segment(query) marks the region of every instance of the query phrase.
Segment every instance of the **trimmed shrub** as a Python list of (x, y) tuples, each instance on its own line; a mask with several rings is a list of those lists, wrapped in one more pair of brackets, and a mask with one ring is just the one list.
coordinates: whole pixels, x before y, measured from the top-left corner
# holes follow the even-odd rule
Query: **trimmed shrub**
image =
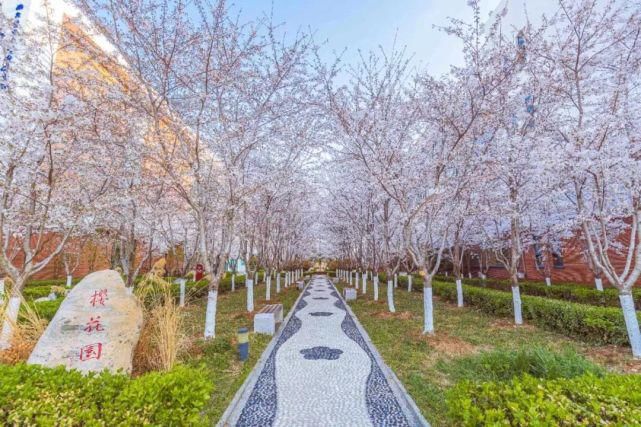
[(27, 300), (34, 300), (43, 297), (47, 297), (51, 293), (52, 287), (51, 285), (46, 285), (42, 286), (29, 286), (24, 288), (22, 293), (23, 297)]
[(600, 377), (604, 372), (602, 368), (585, 359), (582, 355), (570, 350), (560, 354), (541, 347), (535, 347), (516, 351), (512, 350), (497, 350), (481, 353), (477, 355), (458, 358), (449, 362), (439, 361), (439, 370), (445, 371), (454, 379), (458, 381), (464, 380), (477, 381), (507, 381), (525, 374), (538, 378), (548, 379), (561, 378), (571, 378), (590, 373)]
[(475, 383), (467, 381), (460, 383), (448, 392), (447, 401), (450, 417), (458, 424), (469, 426), (500, 425), (526, 426), (533, 425), (561, 425), (565, 426), (586, 425), (641, 425), (641, 375), (612, 375), (601, 378), (591, 375), (582, 376), (571, 379), (542, 380), (526, 375), (507, 382), (491, 382)]
[[(56, 286), (66, 286), (66, 278), (62, 278), (58, 279), (53, 279), (35, 280), (31, 280), (25, 284), (25, 289), (30, 287), (34, 287), (49, 286), (47, 287)], [(71, 280), (73, 285), (77, 284), (82, 278), (75, 278)]]
[[(625, 345), (629, 344), (626, 328), (621, 310), (613, 307), (600, 307), (533, 296), (522, 296), (522, 313), (524, 319), (547, 329), (577, 338), (588, 343)], [(513, 317), (512, 293), (474, 287), (464, 284), (465, 303), (491, 315), (506, 317)], [(434, 293), (452, 303), (456, 302), (456, 288), (449, 283), (433, 282)]]
[[(618, 289), (610, 287), (600, 291), (582, 284), (566, 282), (554, 284), (548, 287), (545, 283), (529, 281), (520, 281), (519, 284), (522, 294), (544, 297), (600, 306), (620, 307), (619, 294)], [(473, 279), (463, 279), (464, 284), (473, 286), (500, 290), (510, 292), (511, 283), (506, 280), (483, 280), (475, 278)], [(641, 289), (633, 288), (633, 295), (636, 301), (637, 310), (641, 310)], [(438, 276), (438, 281), (454, 283), (455, 278), (442, 276)]]
[(67, 425), (71, 426), (94, 425), (208, 425), (199, 413), (210, 399), (213, 386), (201, 370), (180, 366), (167, 373), (150, 373), (134, 379), (122, 374), (101, 373), (84, 376), (77, 371), (66, 371), (64, 367), (52, 369), (33, 365), (18, 364), (13, 366), (0, 365), (0, 425)]
[(41, 318), (50, 321), (52, 320), (63, 301), (65, 297), (59, 297), (55, 300), (51, 301), (45, 301), (37, 303), (33, 302), (29, 303), (35, 310)]

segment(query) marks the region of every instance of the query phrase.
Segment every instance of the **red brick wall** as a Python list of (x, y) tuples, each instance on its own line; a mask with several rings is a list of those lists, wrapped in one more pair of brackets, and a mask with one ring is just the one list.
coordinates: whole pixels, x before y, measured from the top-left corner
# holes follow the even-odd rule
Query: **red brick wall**
[[(566, 241), (563, 246), (563, 256), (564, 266), (561, 268), (556, 268), (552, 265), (550, 269), (552, 282), (573, 282), (594, 285), (594, 275), (583, 253), (583, 243), (579, 236), (577, 236)], [(535, 280), (544, 281), (545, 276), (544, 272), (537, 269), (534, 249), (530, 248), (524, 255), (522, 264), (520, 270), (524, 275), (526, 280)], [(617, 253), (611, 250), (610, 257), (614, 266), (618, 272), (622, 271), (624, 267), (626, 259), (626, 253)], [(487, 273), (488, 277), (500, 279), (508, 279), (507, 271), (503, 268), (495, 267), (491, 267)], [(629, 229), (618, 238), (626, 249), (630, 242), (630, 231)], [(608, 283), (606, 278), (602, 277), (604, 284)], [(641, 280), (638, 280), (636, 286), (641, 285)]]
[[(72, 274), (74, 278), (81, 278), (92, 272), (111, 268), (111, 242), (106, 242), (93, 242), (85, 243), (82, 249), (80, 259), (78, 265)], [(51, 262), (40, 271), (32, 276), (30, 280), (61, 279), (66, 277), (63, 261), (62, 254), (58, 254)], [(34, 259), (38, 261), (46, 257), (59, 242), (59, 237), (55, 235), (50, 235), (44, 246), (41, 254)], [(159, 257), (155, 257), (151, 260), (147, 260), (144, 264), (141, 273), (147, 272), (153, 263)], [(19, 265), (24, 262), (24, 253), (19, 252), (14, 260), (14, 265)], [(142, 253), (138, 253), (136, 257), (138, 261), (142, 258)], [(74, 245), (77, 241), (72, 241), (67, 244)], [(4, 272), (0, 271), (0, 277), (4, 276)]]

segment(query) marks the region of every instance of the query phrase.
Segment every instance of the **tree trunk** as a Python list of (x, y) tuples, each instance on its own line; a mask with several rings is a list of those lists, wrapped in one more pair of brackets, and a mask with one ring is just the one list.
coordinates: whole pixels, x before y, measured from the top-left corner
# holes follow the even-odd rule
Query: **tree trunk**
[(378, 301), (379, 297), (379, 279), (377, 274), (373, 279), (374, 289), (374, 301)]
[(628, 335), (634, 359), (641, 359), (641, 334), (634, 304), (633, 296), (629, 293), (620, 293), (619, 298), (623, 313)]
[(22, 300), (21, 292), (27, 279), (22, 276), (18, 276), (17, 278), (13, 278), (14, 285), (13, 285), (10, 298), (5, 308), (4, 319), (2, 319), (2, 329), (0, 332), (0, 350), (4, 350), (10, 348), (13, 337), (18, 320), (19, 311)]
[(546, 286), (549, 286), (547, 287), (551, 286), (551, 278), (549, 277), (545, 277)]
[(395, 313), (394, 298), (394, 293), (393, 281), (388, 279), (387, 284), (387, 294), (388, 308), (391, 313)]
[(356, 272), (355, 275), (355, 288), (357, 292), (359, 288), (360, 275), (359, 272)]
[(362, 278), (363, 281), (362, 286), (362, 294), (365, 295), (367, 291), (367, 272), (364, 272)]
[(408, 279), (408, 292), (412, 292), (412, 279), (413, 277), (411, 273), (407, 275)]
[(205, 339), (211, 339), (215, 338), (216, 317), (217, 305), (217, 300), (218, 292), (217, 288), (215, 289), (210, 289), (208, 293), (206, 313), (205, 334)]
[(398, 274), (395, 273), (394, 276), (394, 288), (397, 288), (398, 286)]
[(0, 350), (5, 350), (10, 348), (14, 332), (15, 327), (17, 324), (19, 311), (22, 299), (20, 296), (11, 296), (7, 305), (3, 322), (2, 330), (0, 334)]
[(231, 291), (234, 292), (235, 290), (235, 277), (236, 275), (234, 271), (231, 276)]
[(457, 307), (459, 307), (459, 308), (464, 306), (463, 295), (462, 280), (459, 278), (457, 278), (456, 281), (457, 301)]
[(280, 287), (280, 272), (279, 272), (277, 273), (276, 274), (276, 293), (279, 294), (281, 290)]
[(269, 301), (271, 297), (271, 275), (269, 274), (267, 274), (265, 279), (266, 291), (266, 300)]
[(185, 303), (185, 293), (186, 279), (182, 278), (180, 279), (179, 280), (180, 291), (179, 300), (179, 305), (180, 307), (184, 307)]
[(72, 286), (72, 282), (73, 278), (71, 275), (67, 275), (66, 278), (66, 287), (69, 288)]
[(595, 280), (595, 286), (597, 290), (602, 292), (603, 290), (603, 285), (602, 280), (600, 277), (596, 277)]
[(424, 334), (434, 334), (433, 307), (432, 282), (432, 277), (429, 275), (425, 275), (423, 280), (424, 280), (423, 296), (424, 310)]
[(521, 302), (520, 289), (518, 285), (512, 287), (513, 304), (514, 312), (515, 325), (523, 325)]
[(253, 288), (253, 280), (251, 279), (246, 279), (247, 297), (247, 311), (251, 313), (252, 312), (254, 311), (254, 307)]

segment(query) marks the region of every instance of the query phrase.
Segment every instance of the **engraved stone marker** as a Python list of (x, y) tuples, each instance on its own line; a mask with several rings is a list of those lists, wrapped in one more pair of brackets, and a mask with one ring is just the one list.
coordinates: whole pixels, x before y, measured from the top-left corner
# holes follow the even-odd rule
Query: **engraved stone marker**
[(138, 341), (143, 321), (142, 310), (136, 297), (127, 292), (124, 282), (115, 270), (102, 270), (88, 275), (70, 291), (29, 357), (28, 363), (52, 367), (63, 365), (70, 369), (76, 369), (84, 373), (106, 370), (131, 372), (132, 367), (133, 351)]

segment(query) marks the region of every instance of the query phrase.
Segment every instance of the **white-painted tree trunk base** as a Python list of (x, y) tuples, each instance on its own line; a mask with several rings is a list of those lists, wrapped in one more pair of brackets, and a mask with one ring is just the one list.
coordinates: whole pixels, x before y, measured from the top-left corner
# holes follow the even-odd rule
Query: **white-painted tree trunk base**
[(378, 301), (379, 297), (379, 281), (378, 277), (376, 277), (373, 279), (374, 289), (374, 301)]
[(360, 278), (360, 275), (357, 271), (355, 278), (355, 288), (358, 292), (359, 288)]
[(412, 277), (413, 277), (410, 273), (408, 276), (408, 292), (412, 292)]
[(362, 294), (366, 294), (367, 290), (367, 275), (366, 272), (363, 276), (362, 290)]
[(2, 298), (4, 296), (5, 292), (5, 279), (0, 279), (0, 298)]
[(397, 288), (398, 286), (398, 276), (396, 273), (394, 276), (394, 288)]
[(603, 286), (602, 279), (600, 278), (595, 278), (595, 285), (597, 290), (599, 291), (603, 291)]
[(73, 278), (71, 275), (67, 275), (66, 278), (66, 287), (69, 288), (72, 286), (72, 282)]
[(459, 308), (464, 306), (463, 293), (462, 282), (461, 278), (456, 280), (457, 300), (457, 305)]
[(179, 282), (180, 291), (179, 300), (179, 306), (184, 308), (185, 302), (186, 279), (180, 279)]
[(234, 292), (235, 290), (235, 274), (232, 274), (231, 279), (231, 291)]
[(545, 277), (545, 280), (546, 286), (549, 286), (547, 287), (551, 286), (551, 278), (549, 277)]
[(394, 298), (394, 293), (393, 282), (392, 280), (388, 280), (387, 285), (387, 294), (388, 308), (391, 313), (395, 313)]
[(620, 294), (619, 297), (631, 347), (634, 359), (641, 359), (641, 333), (635, 308), (633, 298), (631, 294)]
[(247, 293), (247, 301), (246, 303), (248, 312), (253, 312), (254, 310), (253, 286), (253, 280), (250, 279), (246, 281)]
[(267, 276), (266, 281), (265, 279), (266, 285), (266, 300), (269, 301), (271, 297), (271, 276)]
[(210, 290), (208, 293), (206, 312), (205, 331), (205, 339), (211, 339), (215, 338), (216, 315), (217, 307), (217, 297), (218, 293), (217, 290)]
[(10, 298), (5, 310), (5, 317), (3, 323), (2, 330), (0, 334), (0, 350), (5, 350), (10, 348), (12, 337), (13, 339), (14, 328), (18, 320), (18, 315), (21, 304), (21, 298), (15, 296)]
[(423, 292), (424, 314), (424, 334), (434, 334), (433, 308), (433, 304), (432, 287), (424, 287)]
[(517, 285), (517, 287), (512, 287), (513, 304), (515, 324), (518, 325), (523, 325), (522, 312), (522, 306), (520, 294), (520, 289)]
[(276, 292), (278, 295), (281, 291), (280, 284), (280, 273), (276, 275)]

